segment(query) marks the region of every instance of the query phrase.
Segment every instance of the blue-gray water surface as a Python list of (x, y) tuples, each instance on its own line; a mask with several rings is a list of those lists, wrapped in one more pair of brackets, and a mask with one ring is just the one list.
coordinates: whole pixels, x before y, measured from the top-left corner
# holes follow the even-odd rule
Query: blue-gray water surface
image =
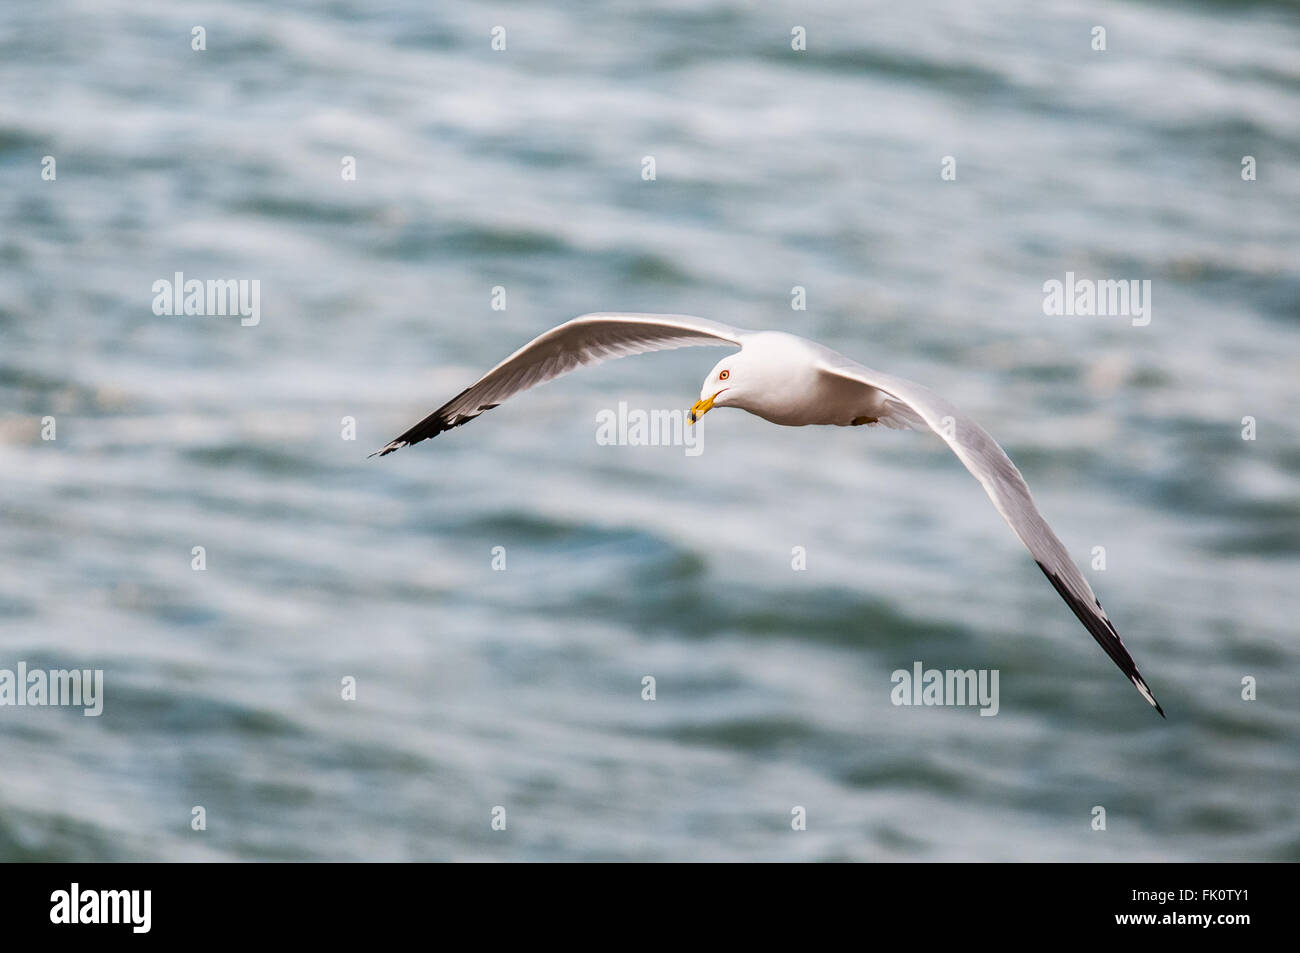
[[(102, 715), (72, 707), (0, 706), (0, 860), (1300, 860), (1300, 10), (1294, 3), (753, 3), (668, 0), (531, 4), (109, 1), (0, 6), (0, 665), (103, 670)], [(959, 462), (934, 435), (872, 428), (782, 428), (724, 409), (702, 421), (699, 452), (598, 439), (602, 412), (689, 407), (720, 350), (686, 349), (607, 363), (538, 388), (433, 441), (378, 459), (365, 458), (535, 334), (594, 309), (681, 312), (799, 333), (936, 390), (983, 422), (1017, 462), (1169, 714), (1160, 719), (1079, 625)], [(999, 673), (999, 709), (893, 704), (891, 673), (916, 664)], [(1044, 284), (1067, 277), (1150, 281), (1149, 318), (1045, 314)], [(258, 317), (157, 314), (155, 282), (184, 278), (258, 281)]]

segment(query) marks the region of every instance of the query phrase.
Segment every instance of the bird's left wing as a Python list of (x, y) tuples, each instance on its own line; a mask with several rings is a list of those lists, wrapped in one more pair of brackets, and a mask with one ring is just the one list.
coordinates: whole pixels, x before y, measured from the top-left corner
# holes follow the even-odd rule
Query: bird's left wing
[(748, 331), (690, 315), (630, 313), (593, 313), (579, 316), (540, 335), (498, 364), (465, 390), (371, 456), (387, 454), (463, 424), (514, 395), (583, 366), (640, 353), (697, 345), (738, 346)]
[(1054, 587), (1095, 639), (1153, 707), (1164, 717), (1162, 710), (1087, 581), (1070, 557), (1069, 553), (1038, 510), (1022, 475), (996, 441), (980, 426), (941, 397), (918, 383), (870, 369), (838, 354), (824, 356), (818, 367), (822, 373), (852, 380), (884, 393), (886, 411), (880, 422), (896, 427), (927, 426), (942, 438), (985, 489), (992, 502), (1031, 554)]

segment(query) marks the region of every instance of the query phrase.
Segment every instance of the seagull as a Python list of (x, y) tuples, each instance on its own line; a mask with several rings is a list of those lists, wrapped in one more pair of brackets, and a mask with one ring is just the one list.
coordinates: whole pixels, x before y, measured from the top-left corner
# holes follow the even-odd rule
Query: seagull
[(735, 407), (778, 425), (884, 426), (895, 429), (931, 430), (943, 439), (976, 479), (1064, 601), (1108, 655), (1163, 718), (1164, 714), (1089, 584), (1034, 503), (1027, 484), (1008, 456), (987, 432), (951, 404), (922, 385), (869, 368), (816, 342), (786, 332), (745, 330), (691, 315), (605, 312), (582, 315), (546, 331), (502, 361), (467, 388), (374, 454), (383, 456), (465, 424), (518, 393), (582, 367), (630, 355), (689, 346), (732, 346), (741, 348), (718, 362), (705, 380), (698, 400), (687, 412), (691, 424), (716, 407)]

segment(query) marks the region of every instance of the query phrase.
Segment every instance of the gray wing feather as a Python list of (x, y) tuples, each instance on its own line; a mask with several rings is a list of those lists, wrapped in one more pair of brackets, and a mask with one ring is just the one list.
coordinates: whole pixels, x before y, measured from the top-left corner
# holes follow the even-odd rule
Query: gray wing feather
[(873, 370), (837, 354), (822, 359), (821, 371), (853, 380), (883, 392), (887, 411), (881, 422), (897, 427), (916, 426), (917, 418), (942, 438), (983, 487), (996, 508), (1029, 551), (1051, 583), (1104, 650), (1154, 708), (1164, 714), (1085, 577), (1076, 566), (1068, 552), (1035, 505), (1026, 482), (1006, 453), (984, 429), (946, 400), (918, 383)]
[(688, 346), (739, 346), (746, 331), (718, 322), (687, 315), (627, 313), (593, 313), (579, 316), (538, 336), (483, 375), (480, 379), (371, 456), (387, 454), (463, 424), (521, 392), (581, 367), (631, 355)]

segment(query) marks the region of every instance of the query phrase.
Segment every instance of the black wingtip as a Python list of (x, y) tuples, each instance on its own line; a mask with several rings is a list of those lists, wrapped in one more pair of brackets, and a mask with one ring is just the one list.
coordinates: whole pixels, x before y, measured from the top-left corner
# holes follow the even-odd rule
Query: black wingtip
[(1159, 713), (1162, 718), (1167, 717), (1150, 688), (1134, 665), (1133, 674), (1130, 676), (1135, 686), (1152, 707)]
[(368, 455), (367, 460), (376, 456), (383, 456), (409, 445), (409, 442), (402, 440), (396, 440), (382, 448)]
[(1167, 717), (1140, 673), (1114, 627), (1101, 611), (1100, 603), (1096, 603), (1096, 611), (1085, 602), (1074, 596), (1064, 585), (1059, 577), (1053, 573), (1042, 563), (1036, 561), (1038, 566), (1084, 626), (1145, 699), (1163, 718)]
[(1159, 713), (1162, 718), (1167, 718), (1161, 706), (1150, 689), (1138, 673), (1133, 679), (1134, 683), (1138, 688), (1140, 692), (1148, 701), (1151, 706)]
[(1167, 717), (1160, 704), (1153, 699), (1153, 703), (1156, 710), (1162, 718), (1167, 720)]

